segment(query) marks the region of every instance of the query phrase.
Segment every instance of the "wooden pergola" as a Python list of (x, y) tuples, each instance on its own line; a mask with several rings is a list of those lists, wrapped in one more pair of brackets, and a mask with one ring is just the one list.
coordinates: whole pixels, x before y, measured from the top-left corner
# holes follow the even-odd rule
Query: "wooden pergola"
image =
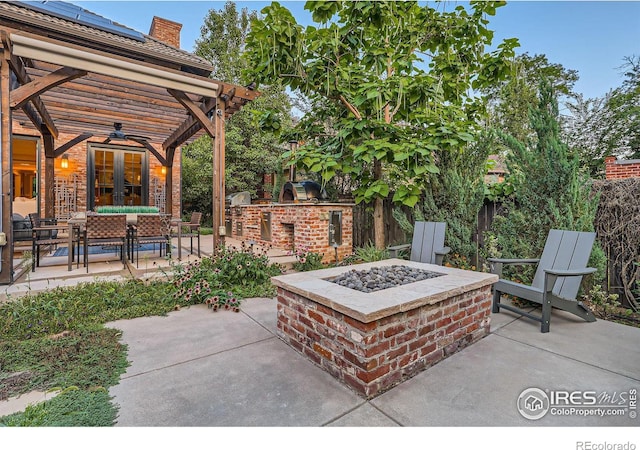
[[(176, 149), (206, 132), (213, 140), (213, 187), (214, 249), (219, 244), (219, 230), (224, 226), (225, 120), (248, 102), (256, 98), (258, 93), (249, 88), (226, 83), (208, 78), (213, 68), (201, 58), (144, 35), (142, 41), (30, 9), (20, 4), (0, 2), (0, 36), (3, 52), (0, 62), (0, 141), (2, 230), (8, 243), (2, 248), (0, 275), (0, 284), (13, 283), (12, 220), (12, 127), (28, 128), (40, 135), (44, 150), (44, 186), (49, 187), (54, 185), (54, 159), (83, 141), (103, 142), (113, 130), (113, 122), (125, 122), (127, 134), (147, 136), (149, 140), (131, 139), (135, 144), (145, 148), (166, 168), (166, 212), (172, 214), (173, 177), (172, 170)], [(44, 216), (53, 217), (53, 189), (49, 188), (44, 191)]]

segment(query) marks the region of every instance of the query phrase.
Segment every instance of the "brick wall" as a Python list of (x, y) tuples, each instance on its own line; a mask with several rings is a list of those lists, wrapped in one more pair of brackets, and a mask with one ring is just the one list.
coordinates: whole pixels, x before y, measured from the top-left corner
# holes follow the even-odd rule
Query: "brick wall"
[[(353, 253), (352, 237), (353, 231), (353, 204), (305, 204), (297, 203), (290, 204), (243, 205), (231, 208), (232, 232), (232, 237), (245, 241), (252, 240), (263, 246), (271, 245), (275, 248), (286, 250), (305, 248), (312, 252), (323, 254), (323, 263), (335, 262), (335, 249), (329, 245), (329, 215), (331, 211), (342, 211), (342, 244), (338, 248), (338, 261)], [(270, 238), (262, 239), (263, 215), (266, 213), (270, 214), (271, 230)]]
[[(76, 173), (78, 182), (77, 207), (78, 211), (87, 211), (87, 156), (90, 140), (77, 144), (64, 153), (68, 156), (69, 165), (66, 170), (61, 167), (62, 157), (55, 158), (55, 177), (65, 177)], [(172, 174), (173, 178), (173, 195), (172, 208), (174, 217), (180, 218), (180, 152), (178, 148), (175, 156)], [(44, 192), (52, 187), (46, 186), (44, 171), (44, 164), (45, 158), (43, 145), (41, 140), (39, 144), (41, 167), (39, 176), (40, 196), (40, 209), (44, 212)], [(162, 164), (149, 152), (147, 160), (149, 169), (148, 179), (155, 177), (164, 182), (165, 177), (162, 173)], [(39, 135), (34, 135), (33, 131), (13, 123), (13, 134), (18, 138), (22, 136), (30, 136), (39, 137)], [(61, 133), (55, 143), (56, 147), (75, 138), (77, 134), (69, 134)], [(149, 206), (154, 206), (154, 195), (150, 188), (149, 193)], [(162, 155), (163, 152), (160, 146), (155, 146)]]
[(149, 35), (163, 42), (176, 48), (180, 48), (180, 35), (182, 24), (158, 17), (154, 15), (149, 33)]
[(277, 324), (279, 336), (291, 346), (366, 398), (371, 398), (453, 354), (488, 334), (490, 326), (491, 286), (486, 286), (447, 299), (436, 304), (423, 306), (367, 323), (361, 322), (297, 294), (279, 287), (277, 295)]
[(619, 160), (614, 156), (605, 157), (605, 169), (606, 179), (623, 179), (627, 178), (640, 177), (640, 160)]

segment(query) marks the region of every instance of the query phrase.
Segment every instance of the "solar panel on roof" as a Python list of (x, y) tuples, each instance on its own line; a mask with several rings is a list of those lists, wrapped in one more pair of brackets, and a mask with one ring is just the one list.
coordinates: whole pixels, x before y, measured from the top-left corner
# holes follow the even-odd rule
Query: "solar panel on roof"
[(88, 26), (142, 42), (146, 41), (143, 34), (137, 31), (113, 22), (109, 19), (96, 14), (71, 3), (59, 1), (40, 0), (42, 1), (17, 1), (15, 3), (33, 10)]

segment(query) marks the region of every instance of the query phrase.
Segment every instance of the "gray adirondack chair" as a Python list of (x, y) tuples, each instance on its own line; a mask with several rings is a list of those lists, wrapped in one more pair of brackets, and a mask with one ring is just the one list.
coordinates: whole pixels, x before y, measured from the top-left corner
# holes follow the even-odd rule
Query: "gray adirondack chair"
[[(595, 237), (595, 232), (581, 232), (551, 229), (548, 235), (542, 255), (540, 259), (503, 259), (489, 258), (493, 272), (502, 277), (502, 268), (504, 264), (538, 264), (531, 286), (525, 285), (502, 279), (495, 283), (492, 312), (497, 313), (503, 308), (537, 321), (541, 322), (541, 333), (549, 332), (552, 306), (574, 314), (588, 322), (594, 322), (596, 318), (590, 309), (576, 299), (583, 276), (593, 273), (598, 269), (587, 267)], [(508, 294), (537, 303), (542, 305), (542, 316), (538, 317), (512, 305), (502, 304), (500, 300), (501, 294)]]
[(444, 256), (450, 252), (450, 248), (444, 246), (446, 226), (446, 222), (427, 222), (417, 221), (414, 226), (413, 238), (411, 244), (404, 244), (396, 246), (387, 247), (391, 257), (398, 257), (399, 252), (406, 249), (411, 248), (410, 260), (419, 262), (442, 265)]

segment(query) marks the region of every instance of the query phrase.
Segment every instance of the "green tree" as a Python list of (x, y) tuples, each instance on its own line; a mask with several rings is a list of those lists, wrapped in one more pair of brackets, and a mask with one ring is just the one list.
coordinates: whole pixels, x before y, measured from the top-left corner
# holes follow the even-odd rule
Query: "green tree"
[(593, 177), (604, 178), (604, 157), (611, 155), (630, 159), (640, 158), (640, 57), (627, 57), (622, 67), (624, 71), (625, 79), (620, 87), (614, 89), (602, 97), (591, 99), (585, 99), (581, 96), (576, 96), (575, 101), (567, 104), (570, 114), (563, 126), (564, 134), (572, 150), (579, 154), (582, 164)]
[[(496, 235), (503, 258), (522, 257), (536, 257), (541, 254), (548, 232), (551, 228), (581, 231), (593, 231), (598, 199), (592, 195), (590, 178), (580, 170), (580, 163), (577, 154), (571, 152), (566, 144), (561, 141), (558, 117), (558, 104), (551, 85), (543, 80), (540, 87), (538, 107), (531, 110), (530, 119), (531, 128), (535, 133), (535, 137), (524, 142), (520, 141), (509, 135), (503, 135), (503, 140), (511, 151), (506, 161), (510, 172), (519, 178), (518, 186), (513, 199), (506, 202), (506, 213), (502, 216), (496, 216), (491, 228)], [(605, 255), (597, 247), (592, 254), (592, 262), (602, 269)]]
[(214, 68), (212, 74), (212, 78), (232, 83), (247, 83), (251, 81), (243, 79), (243, 73), (246, 69), (246, 60), (239, 57), (244, 51), (247, 34), (249, 33), (251, 20), (257, 18), (257, 12), (242, 8), (239, 12), (234, 2), (228, 1), (221, 10), (217, 11), (213, 9), (209, 11), (200, 30), (200, 37), (195, 40), (195, 53), (210, 62)]
[(611, 154), (615, 154), (614, 149), (608, 147), (614, 130), (612, 126), (613, 115), (608, 105), (611, 92), (603, 97), (592, 99), (586, 99), (581, 95), (576, 96), (575, 101), (567, 104), (570, 114), (564, 122), (563, 135), (573, 152), (579, 155), (582, 167), (594, 178), (604, 178), (604, 157)]
[(607, 107), (612, 117), (610, 124), (611, 132), (607, 139), (607, 149), (609, 154), (618, 155), (633, 159), (640, 158), (640, 56), (625, 57), (625, 62), (622, 67), (624, 71), (625, 79), (621, 87), (614, 90), (607, 101)]
[(538, 87), (543, 79), (550, 83), (554, 91), (565, 98), (571, 99), (576, 97), (573, 88), (578, 78), (577, 71), (564, 68), (561, 64), (551, 63), (545, 55), (531, 55), (524, 53), (516, 57), (512, 62), (508, 77), (502, 81), (488, 86), (484, 91), (489, 99), (490, 126), (512, 136), (519, 141), (525, 141), (533, 137), (535, 133), (531, 127), (529, 118), (530, 108), (536, 108), (538, 101)]
[(412, 206), (417, 203), (424, 187), (438, 170), (434, 155), (435, 151), (458, 151), (473, 139), (483, 110), (483, 99), (474, 93), (505, 74), (505, 58), (513, 56), (514, 38), (503, 42), (496, 51), (489, 53), (484, 50), (492, 43), (493, 33), (487, 28), (488, 18), (505, 2), (471, 2), (469, 10), (460, 5), (450, 12), (412, 1), (394, 2), (308, 1), (305, 6), (318, 26), (301, 27), (289, 11), (276, 2), (263, 9), (264, 18), (254, 21), (246, 46), (252, 76), (260, 83), (272, 83), (279, 79), (288, 87), (305, 95), (324, 108), (314, 108), (301, 123), (299, 130), (307, 144), (296, 151), (294, 160), (311, 172), (319, 172), (325, 182), (341, 172), (359, 182), (354, 192), (357, 202), (373, 203), (375, 244), (379, 248), (384, 246), (383, 200), (394, 189), (393, 201)]

